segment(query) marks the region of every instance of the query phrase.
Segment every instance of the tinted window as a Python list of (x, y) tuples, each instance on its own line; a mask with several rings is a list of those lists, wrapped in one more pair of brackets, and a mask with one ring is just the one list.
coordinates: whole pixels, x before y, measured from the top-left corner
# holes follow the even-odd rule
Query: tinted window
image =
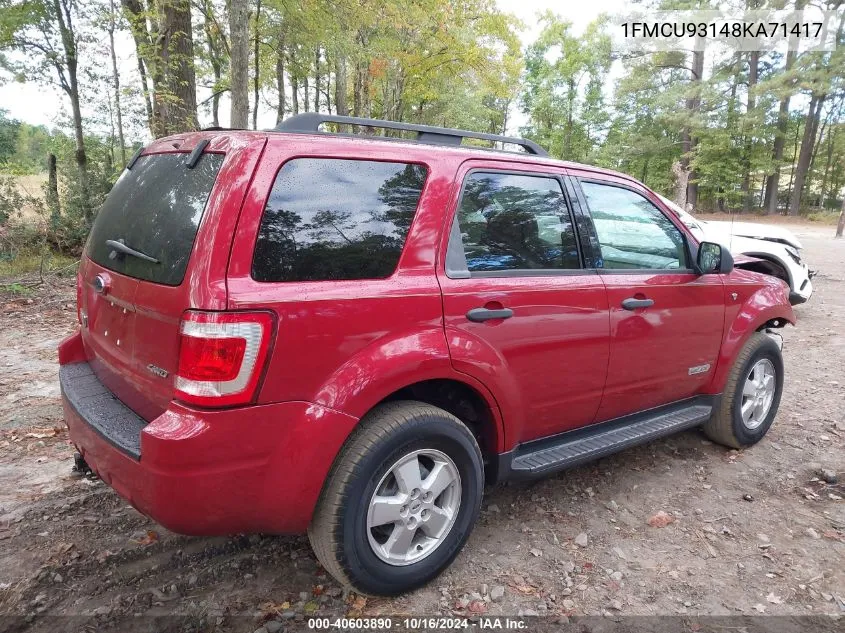
[(472, 272), (523, 269), (574, 269), (580, 266), (574, 230), (559, 182), (555, 178), (495, 173), (473, 173), (466, 180), (458, 214), (468, 271)]
[(588, 182), (581, 182), (595, 226), (601, 248), (603, 267), (609, 269), (687, 269), (686, 250), (681, 233), (664, 214), (643, 196), (624, 188)]
[[(87, 254), (95, 262), (114, 271), (145, 280), (170, 285), (178, 285), (182, 282), (208, 198), (224, 158), (221, 154), (204, 154), (193, 170), (184, 165), (186, 154), (154, 154), (140, 157), (130, 170), (124, 172), (115, 184), (95, 220), (87, 245)], [(122, 241), (128, 246), (159, 261), (155, 263), (117, 252), (105, 244), (107, 240)]]
[(421, 194), (427, 172), (424, 167), (407, 163), (305, 158), (287, 161), (277, 176), (263, 214), (253, 262), (252, 277), (259, 281), (290, 281), (382, 278), (390, 276), (396, 267)]

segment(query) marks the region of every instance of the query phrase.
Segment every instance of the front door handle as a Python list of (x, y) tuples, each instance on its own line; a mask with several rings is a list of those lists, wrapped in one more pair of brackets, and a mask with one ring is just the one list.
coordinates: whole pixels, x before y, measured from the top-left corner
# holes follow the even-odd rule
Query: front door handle
[(641, 308), (646, 308), (651, 306), (654, 304), (654, 300), (650, 299), (638, 299), (633, 297), (623, 300), (621, 304), (624, 309), (629, 310), (633, 310)]
[(497, 319), (507, 319), (513, 317), (513, 310), (507, 308), (495, 309), (489, 309), (481, 307), (469, 310), (466, 314), (467, 319), (473, 322), (482, 322)]

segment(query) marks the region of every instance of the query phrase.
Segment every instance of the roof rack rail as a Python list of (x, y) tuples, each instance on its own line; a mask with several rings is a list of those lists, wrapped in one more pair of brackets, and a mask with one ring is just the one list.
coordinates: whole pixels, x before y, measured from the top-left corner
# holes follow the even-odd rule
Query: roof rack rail
[(532, 141), (525, 139), (457, 129), (365, 118), (342, 116), (309, 112), (292, 116), (276, 126), (275, 130), (280, 132), (301, 133), (323, 133), (318, 128), (325, 123), (331, 123), (416, 132), (418, 142), (437, 145), (460, 146), (464, 138), (470, 138), (516, 145), (521, 147), (531, 154), (539, 156), (548, 156), (546, 150)]

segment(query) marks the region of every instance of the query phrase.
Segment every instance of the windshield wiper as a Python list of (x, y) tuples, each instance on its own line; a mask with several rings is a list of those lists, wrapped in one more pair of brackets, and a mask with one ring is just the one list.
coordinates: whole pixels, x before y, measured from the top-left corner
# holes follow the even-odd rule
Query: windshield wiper
[(127, 246), (122, 239), (119, 240), (106, 240), (105, 244), (114, 250), (152, 263), (158, 264), (160, 261), (144, 253)]

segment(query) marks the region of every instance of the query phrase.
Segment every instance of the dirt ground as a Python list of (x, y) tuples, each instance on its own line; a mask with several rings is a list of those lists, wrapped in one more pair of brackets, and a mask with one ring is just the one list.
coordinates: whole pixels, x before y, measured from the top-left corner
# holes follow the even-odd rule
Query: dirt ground
[[(845, 265), (845, 240), (834, 241), (832, 227), (789, 225), (804, 242), (806, 260), (819, 271), (812, 302), (798, 308), (799, 326), (784, 331), (787, 378), (780, 413), (768, 437), (752, 449), (737, 451), (715, 446), (695, 431), (658, 441), (544, 480), (487, 489), (482, 514), (465, 550), (442, 576), (423, 589), (397, 599), (366, 598), (343, 591), (317, 564), (305, 537), (250, 536), (191, 538), (172, 534), (136, 512), (100, 481), (70, 477), (72, 449), (62, 425), (55, 357), (56, 343), (75, 327), (74, 292), (70, 281), (53, 281), (26, 297), (0, 296), (0, 613), (20, 616), (0, 619), (0, 630), (205, 630), (270, 632), (304, 627), (309, 615), (549, 615), (552, 622), (571, 616), (678, 615), (845, 615)], [(650, 527), (646, 520), (661, 510), (675, 520), (665, 528)], [(822, 468), (837, 473), (839, 483), (826, 483), (816, 475)]]

